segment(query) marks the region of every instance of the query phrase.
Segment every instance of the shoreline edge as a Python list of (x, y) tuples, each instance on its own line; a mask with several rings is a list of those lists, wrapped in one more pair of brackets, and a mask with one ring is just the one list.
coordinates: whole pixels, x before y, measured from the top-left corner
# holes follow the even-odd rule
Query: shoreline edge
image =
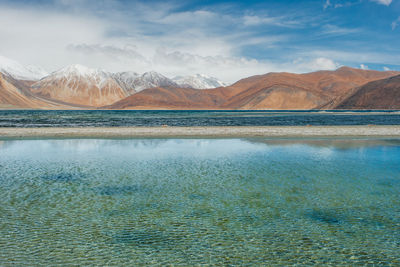
[(395, 125), (391, 126), (383, 126), (369, 125), (367, 126), (260, 126), (210, 126), (184, 127), (92, 127), (70, 128), (53, 127), (33, 128), (0, 128), (0, 139), (19, 138), (176, 138), (195, 138), (199, 137), (218, 138), (240, 138), (263, 137), (279, 137), (283, 138), (310, 137), (351, 137), (355, 138), (360, 137), (395, 138), (400, 138), (400, 126)]

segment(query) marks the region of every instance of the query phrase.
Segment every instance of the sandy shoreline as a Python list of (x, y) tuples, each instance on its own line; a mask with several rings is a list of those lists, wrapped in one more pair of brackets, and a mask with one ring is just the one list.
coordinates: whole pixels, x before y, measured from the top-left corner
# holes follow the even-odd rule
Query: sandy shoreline
[(66, 128), (0, 128), (0, 138), (4, 139), (13, 138), (142, 138), (146, 137), (153, 138), (167, 138), (180, 137), (185, 138), (196, 137), (223, 138), (280, 137), (284, 138), (289, 137), (354, 137), (400, 138), (400, 126), (281, 126), (267, 126), (263, 127), (108, 127)]

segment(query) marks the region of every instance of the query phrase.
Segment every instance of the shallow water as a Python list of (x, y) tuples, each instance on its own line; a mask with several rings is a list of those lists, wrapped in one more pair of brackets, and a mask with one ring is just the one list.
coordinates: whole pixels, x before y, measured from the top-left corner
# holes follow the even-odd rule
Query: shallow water
[(0, 110), (0, 127), (112, 127), (145, 126), (160, 126), (164, 125), (175, 126), (284, 126), (317, 125), (366, 125), (370, 124), (381, 125), (400, 125), (400, 111), (319, 111), (315, 110), (305, 111), (166, 111), (104, 110), (31, 110)]
[(400, 140), (300, 140), (184, 139), (137, 139), (133, 140), (20, 140), (0, 141), (0, 266), (25, 265), (29, 266), (48, 265), (191, 265), (200, 264), (223, 265), (271, 265), (275, 264), (336, 265), (372, 264), (379, 265), (400, 265)]

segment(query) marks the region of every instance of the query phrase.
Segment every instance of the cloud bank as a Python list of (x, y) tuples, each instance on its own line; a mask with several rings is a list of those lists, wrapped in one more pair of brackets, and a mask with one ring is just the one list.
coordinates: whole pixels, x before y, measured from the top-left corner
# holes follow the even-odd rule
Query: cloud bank
[[(187, 8), (181, 2), (161, 2), (123, 1), (65, 0), (43, 1), (39, 4), (27, 1), (0, 1), (0, 25), (6, 25), (0, 28), (0, 54), (27, 64), (38, 65), (49, 71), (53, 71), (70, 64), (78, 63), (94, 68), (100, 68), (109, 71), (128, 71), (143, 72), (151, 70), (160, 72), (170, 77), (178, 75), (191, 75), (199, 73), (217, 77), (225, 82), (233, 82), (243, 77), (275, 71), (305, 72), (322, 69), (330, 70), (347, 63), (350, 57), (359, 66), (358, 57), (353, 53), (316, 46), (316, 40), (328, 40), (360, 33), (360, 29), (337, 25), (330, 19), (300, 11), (296, 12), (270, 9), (251, 9), (240, 10), (229, 5), (221, 5), (208, 8), (203, 6)], [(378, 61), (386, 58), (386, 55), (374, 54), (372, 59)], [(390, 5), (390, 0), (375, 0), (384, 5)], [(372, 57), (364, 56), (362, 62), (368, 62)], [(328, 0), (325, 5), (326, 8), (333, 4)], [(346, 52), (352, 56), (343, 56)], [(391, 57), (392, 61), (398, 59)]]
[(380, 4), (388, 6), (392, 3), (392, 0), (372, 0), (372, 1), (377, 3)]

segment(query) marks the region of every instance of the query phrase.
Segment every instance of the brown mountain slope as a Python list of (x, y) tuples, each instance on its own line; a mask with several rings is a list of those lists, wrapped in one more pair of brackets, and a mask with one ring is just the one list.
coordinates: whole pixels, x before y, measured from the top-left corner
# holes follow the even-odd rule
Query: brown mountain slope
[(333, 108), (340, 109), (400, 109), (400, 75), (368, 83), (354, 90), (338, 104)]
[(70, 81), (66, 79), (60, 79), (56, 80), (48, 80), (35, 83), (31, 91), (36, 95), (43, 98), (52, 99), (59, 101), (65, 101), (65, 102), (84, 107), (97, 107), (113, 103), (128, 96), (121, 87), (112, 81), (108, 82), (104, 87), (100, 88), (85, 81)]
[(224, 96), (224, 90), (211, 89), (207, 90), (202, 90), (186, 88), (166, 87), (167, 88), (159, 87), (144, 90), (140, 92), (130, 96), (111, 105), (106, 107), (112, 109), (215, 109), (225, 102), (226, 96)]
[[(384, 72), (364, 70), (342, 67), (335, 71), (320, 71), (306, 74), (272, 73), (250, 77), (239, 81), (230, 86), (204, 90), (173, 87), (158, 87), (147, 89), (127, 97), (128, 93), (107, 73), (99, 70), (94, 70), (78, 65), (74, 65), (55, 72), (38, 82), (18, 81), (7, 75), (0, 75), (0, 108), (41, 108), (46, 109), (79, 107), (84, 108), (103, 107), (113, 109), (285, 109), (346, 108), (339, 105), (344, 105), (348, 108), (353, 108), (351, 105), (360, 105), (354, 108), (369, 108), (364, 106), (371, 106), (371, 108), (386, 108), (384, 107), (373, 107), (374, 103), (367, 101), (360, 87), (369, 82), (383, 79), (400, 74), (400, 72)], [(389, 103), (391, 99), (387, 98), (379, 102), (391, 109), (395, 103)], [(396, 91), (389, 91), (388, 95), (397, 100)], [(369, 89), (368, 93), (378, 97), (379, 93)], [(396, 85), (390, 85), (388, 90)], [(358, 101), (354, 100), (356, 94)]]
[(347, 67), (343, 67), (333, 71), (321, 71), (303, 74), (281, 73), (271, 73), (264, 75), (254, 76), (241, 80), (229, 87), (233, 93), (232, 95), (222, 107), (226, 108), (239, 109), (309, 109), (321, 106), (346, 93), (353, 88), (374, 80), (390, 77), (400, 72), (385, 72), (355, 69)]
[(48, 109), (63, 108), (70, 107), (59, 103), (45, 99), (41, 99), (34, 95), (30, 92), (29, 87), (30, 82), (26, 81), (19, 81), (7, 75), (0, 73), (0, 108), (43, 108)]
[(205, 90), (199, 90), (171, 87), (165, 88), (159, 87), (145, 90), (141, 92), (128, 97), (109, 106), (106, 108), (121, 109), (311, 109), (324, 106), (348, 92), (353, 88), (374, 80), (380, 79), (392, 76), (400, 73), (398, 72), (384, 72), (355, 69), (343, 67), (335, 71), (321, 71), (304, 74), (278, 73), (271, 73), (263, 75), (253, 76), (239, 81), (231, 86)]
[(99, 70), (90, 69), (80, 65), (72, 65), (53, 73), (32, 85), (31, 90), (37, 96), (66, 102), (84, 107), (98, 107), (111, 104), (128, 96), (128, 93), (106, 72)]

